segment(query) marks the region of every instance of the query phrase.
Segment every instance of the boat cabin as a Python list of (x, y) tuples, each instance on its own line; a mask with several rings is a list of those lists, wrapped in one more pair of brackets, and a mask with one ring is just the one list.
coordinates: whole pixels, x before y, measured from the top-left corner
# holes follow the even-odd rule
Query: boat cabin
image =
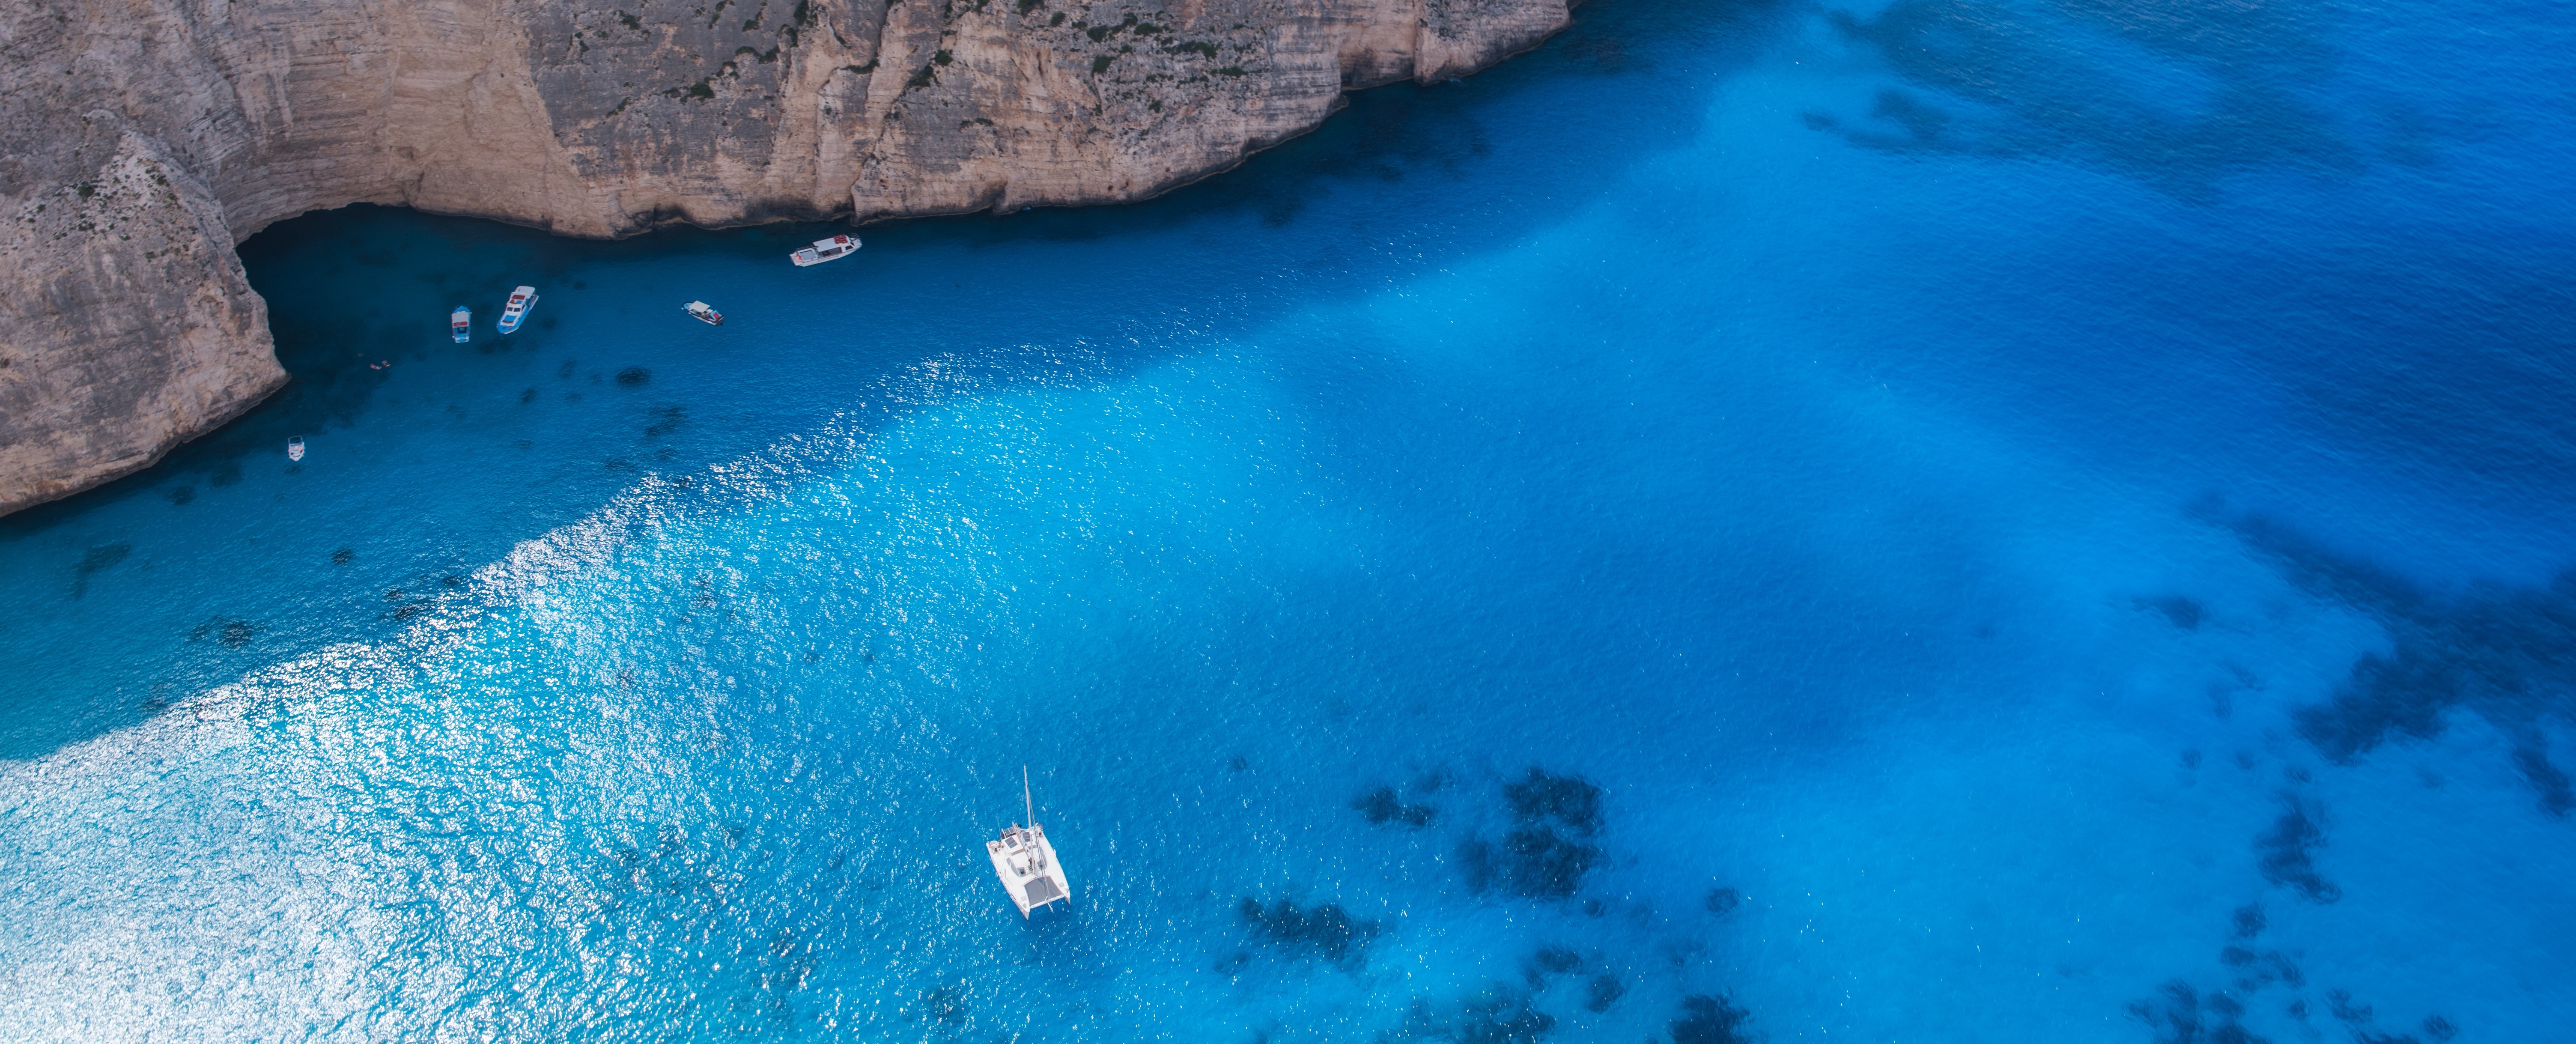
[(498, 331), (505, 334), (514, 332), (523, 321), (536, 300), (535, 287), (522, 285), (515, 288), (506, 302), (502, 315), (496, 325)]
[(791, 252), (791, 260), (799, 267), (807, 266), (844, 257), (860, 248), (861, 244), (857, 237), (844, 234), (814, 241), (810, 247)]
[(999, 878), (1024, 917), (1032, 916), (1034, 910), (1058, 901), (1070, 902), (1070, 888), (1050, 842), (1046, 839), (1042, 827), (1013, 825), (1003, 831), (998, 839), (986, 842), (988, 853)]

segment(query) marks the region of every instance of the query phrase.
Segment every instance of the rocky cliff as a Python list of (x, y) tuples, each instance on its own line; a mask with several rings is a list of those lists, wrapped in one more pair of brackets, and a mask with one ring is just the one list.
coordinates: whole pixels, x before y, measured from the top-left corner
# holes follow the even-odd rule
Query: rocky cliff
[(1534, 44), (1567, 23), (1567, 0), (600, 0), (602, 7), (552, 0), (18, 0), (0, 13), (0, 219), (0, 513), (66, 495), (150, 465), (171, 448), (236, 416), (287, 381), (233, 246), (271, 221), (364, 201), (519, 222), (574, 236), (615, 237), (674, 222), (713, 226), (783, 219), (878, 218), (1136, 200), (1233, 165), (1250, 152), (1317, 126), (1352, 88), (1466, 74)]

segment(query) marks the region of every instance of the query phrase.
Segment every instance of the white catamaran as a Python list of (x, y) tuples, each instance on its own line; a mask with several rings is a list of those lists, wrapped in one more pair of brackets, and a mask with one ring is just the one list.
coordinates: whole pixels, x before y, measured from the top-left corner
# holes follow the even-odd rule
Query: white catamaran
[(1025, 918), (1032, 916), (1032, 910), (1062, 900), (1070, 907), (1070, 886), (1042, 827), (1035, 822), (1026, 769), (1024, 765), (1024, 804), (1030, 823), (1025, 829), (1015, 824), (1002, 831), (999, 839), (986, 842), (987, 851), (998, 877)]
[(534, 288), (525, 284), (514, 288), (496, 325), (499, 334), (513, 333), (523, 321), (537, 299)]
[(808, 266), (844, 257), (860, 248), (861, 243), (858, 237), (844, 234), (814, 241), (811, 246), (792, 252), (790, 256), (794, 264), (800, 267)]

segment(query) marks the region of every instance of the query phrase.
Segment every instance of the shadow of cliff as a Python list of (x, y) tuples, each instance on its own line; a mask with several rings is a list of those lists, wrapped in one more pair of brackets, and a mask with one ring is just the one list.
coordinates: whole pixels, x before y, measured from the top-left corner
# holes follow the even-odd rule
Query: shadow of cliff
[[(586, 292), (583, 276), (622, 264), (688, 257), (769, 262), (833, 227), (809, 222), (723, 230), (669, 229), (618, 242), (573, 240), (484, 221), (361, 206), (281, 221), (240, 247), (254, 285), (267, 299), (287, 387), (237, 420), (176, 450), (154, 467), (91, 491), (0, 519), (0, 566), (16, 609), (0, 625), (0, 643), (68, 665), (9, 693), (0, 757), (26, 758), (151, 716), (178, 698), (320, 645), (390, 634), (457, 578), (522, 541), (597, 509), (645, 468), (681, 474), (806, 427), (813, 416), (779, 417), (711, 439), (705, 415), (723, 410), (620, 360), (575, 360), (549, 348), (548, 332)], [(1771, 5), (1648, 0), (1595, 0), (1552, 42), (1475, 77), (1429, 86), (1400, 84), (1359, 93), (1319, 130), (1252, 156), (1238, 168), (1135, 205), (899, 221), (869, 228), (865, 255), (885, 277), (820, 272), (925, 312), (948, 276), (920, 274), (962, 248), (981, 266), (1057, 258), (1063, 248), (1182, 233), (1211, 263), (1173, 256), (1161, 301), (1103, 304), (1035, 291), (1036, 307), (1095, 310), (1111, 326), (1122, 311), (1223, 301), (1213, 332), (1247, 329), (1322, 297), (1352, 296), (1525, 237), (1615, 185), (1621, 170), (1692, 136), (1724, 73), (1743, 67), (1792, 16)], [(386, 391), (396, 371), (442, 367), (454, 380), (528, 385), (515, 400), (529, 410), (613, 402), (629, 443), (545, 491), (544, 504), (463, 505), (498, 519), (469, 534), (435, 528), (369, 538), (428, 546), (381, 547), (322, 532), (291, 548), (214, 536), (183, 547), (159, 537), (168, 526), (230, 526), (211, 494), (281, 467), (287, 439), (452, 419)], [(322, 587), (264, 604), (206, 577), (327, 563)], [(492, 335), (497, 303), (518, 281), (545, 285), (549, 303), (518, 336)], [(856, 360), (835, 381), (857, 388), (955, 348), (929, 346)], [(1095, 341), (1112, 376), (1167, 353), (1125, 339)], [(453, 344), (443, 318), (454, 303), (476, 309), (474, 342)], [(455, 489), (381, 489), (364, 495), (385, 499), (456, 497)], [(1263, 290), (1284, 266), (1299, 273), (1293, 295)], [(1011, 279), (1044, 285), (1045, 271), (1010, 271)], [(553, 450), (518, 441), (530, 462)], [(456, 425), (485, 423), (450, 404)]]
[[(1252, 214), (1268, 229), (1322, 221), (1346, 221), (1353, 233), (1432, 224), (1451, 255), (1473, 254), (1519, 237), (1615, 183), (1618, 172), (1644, 156), (1694, 137), (1724, 74), (1741, 68), (1808, 13), (1771, 0), (1594, 0), (1574, 9), (1574, 24), (1540, 47), (1475, 75), (1430, 85), (1401, 82), (1347, 95), (1348, 106), (1313, 131), (1250, 156), (1239, 166), (1141, 203), (1109, 208), (1040, 208), (1012, 215), (899, 221), (880, 226), (883, 235), (932, 234), (988, 247), (1035, 241), (1091, 241), (1138, 230), (1175, 228)], [(1463, 215), (1447, 204), (1462, 183), (1498, 176), (1483, 194), (1498, 208)], [(1547, 149), (1504, 155), (1495, 146), (1506, 127), (1514, 134), (1543, 125)], [(1357, 191), (1411, 206), (1333, 207), (1329, 201)], [(1570, 93), (1562, 85), (1589, 81), (1610, 87)]]

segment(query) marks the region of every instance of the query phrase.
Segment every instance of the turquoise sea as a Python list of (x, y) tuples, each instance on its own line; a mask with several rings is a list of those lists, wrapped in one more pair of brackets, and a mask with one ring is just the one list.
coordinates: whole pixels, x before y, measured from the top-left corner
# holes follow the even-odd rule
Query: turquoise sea
[[(249, 416), (114, 486), (0, 521), (0, 1025), (13, 1040), (1255, 1041), (2548, 1042), (2576, 1030), (2576, 66), (2576, 25), (2558, 5), (2250, 0), (1897, 0), (1891, 5), (1596, 0), (1543, 49), (1466, 81), (1365, 92), (1322, 130), (1153, 203), (876, 225), (854, 259), (796, 270), (782, 256), (829, 225), (665, 232), (611, 244), (365, 206), (289, 220), (242, 245), (295, 383)], [(1021, 766), (1074, 886), (1071, 906), (1020, 919), (978, 849), (1019, 812)], [(525, 330), (494, 335), (501, 298), (522, 282), (542, 295)], [(471, 344), (446, 338), (455, 305), (477, 310)]]

